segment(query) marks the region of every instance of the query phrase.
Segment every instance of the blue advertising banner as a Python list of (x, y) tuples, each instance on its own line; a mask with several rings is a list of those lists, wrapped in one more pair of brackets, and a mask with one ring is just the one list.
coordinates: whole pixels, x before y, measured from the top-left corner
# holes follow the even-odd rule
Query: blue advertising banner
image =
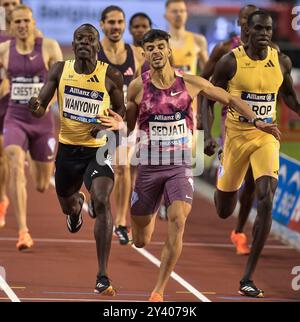
[(275, 194), (273, 205), (273, 218), (280, 223), (300, 233), (300, 162), (297, 161), (285, 155), (281, 154), (280, 159), (280, 165), (278, 187)]

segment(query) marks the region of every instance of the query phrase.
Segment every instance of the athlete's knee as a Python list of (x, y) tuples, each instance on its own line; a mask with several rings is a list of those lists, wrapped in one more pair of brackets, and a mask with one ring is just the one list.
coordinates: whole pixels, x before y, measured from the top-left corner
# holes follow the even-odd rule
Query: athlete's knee
[(232, 210), (225, 207), (223, 207), (218, 209), (217, 208), (217, 213), (220, 218), (222, 219), (226, 219), (234, 212), (230, 211)]
[(230, 195), (230, 197), (228, 193), (228, 198), (225, 198), (225, 194), (223, 197), (224, 192), (220, 192), (218, 189), (214, 194), (214, 201), (216, 210), (218, 215), (221, 219), (225, 219), (232, 215), (236, 205), (236, 199), (235, 194)]
[(133, 243), (135, 247), (139, 248), (143, 248), (149, 244), (151, 238), (147, 238), (144, 236), (133, 236)]
[(12, 160), (10, 160), (9, 164), (10, 176), (18, 178), (20, 181), (24, 176), (25, 178), (24, 164), (22, 160), (16, 159), (15, 158)]
[(41, 193), (43, 193), (48, 189), (49, 185), (50, 184), (38, 183), (37, 182), (36, 189), (37, 191)]
[(119, 165), (115, 167), (115, 176), (121, 177), (125, 177), (126, 175), (127, 174), (128, 174), (130, 170), (129, 166), (127, 166)]
[(94, 210), (96, 214), (96, 216), (103, 213), (107, 213), (107, 209), (108, 211), (110, 207), (109, 199), (109, 195), (103, 194), (99, 194), (93, 197), (93, 204)]
[(176, 232), (179, 233), (183, 232), (185, 227), (186, 217), (181, 213), (177, 213), (179, 214), (173, 214), (173, 216), (168, 215), (168, 221), (169, 223)]
[(231, 214), (231, 213), (228, 208), (220, 203), (217, 196), (217, 192), (215, 192), (214, 196), (214, 200), (216, 211), (218, 215), (221, 219), (225, 219), (229, 217)]
[(258, 207), (264, 211), (260, 212), (265, 214), (268, 213), (270, 214), (272, 211), (273, 191), (272, 193), (271, 189), (267, 189), (266, 191), (262, 191), (257, 195)]
[(76, 196), (74, 195), (73, 195), (69, 197), (62, 197), (58, 195), (59, 202), (62, 210), (65, 215), (77, 215), (79, 210), (78, 209), (78, 201)]

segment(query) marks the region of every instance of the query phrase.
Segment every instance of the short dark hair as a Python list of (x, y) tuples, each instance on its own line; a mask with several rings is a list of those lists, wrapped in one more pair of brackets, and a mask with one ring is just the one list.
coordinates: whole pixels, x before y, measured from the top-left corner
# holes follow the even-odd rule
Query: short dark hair
[(250, 9), (257, 10), (258, 12), (259, 8), (255, 5), (251, 4), (248, 4), (242, 7), (241, 8), (239, 12), (239, 16), (241, 15), (244, 10), (248, 9), (252, 8)]
[(165, 4), (165, 8), (166, 8), (172, 3), (177, 3), (184, 2), (185, 4), (185, 0), (167, 0)]
[(83, 28), (87, 28), (92, 29), (96, 32), (98, 39), (100, 39), (100, 37), (98, 29), (96, 27), (89, 23), (87, 23), (80, 25), (74, 32), (74, 38), (76, 33), (77, 33), (79, 29)]
[(139, 13), (134, 13), (136, 14), (132, 15), (129, 21), (129, 25), (131, 28), (134, 19), (138, 17), (142, 17), (148, 20), (149, 21), (150, 29), (152, 26), (152, 21), (150, 17), (146, 14), (142, 12), (137, 12)]
[(247, 24), (249, 27), (252, 26), (253, 22), (253, 18), (258, 15), (259, 16), (266, 18), (271, 18), (272, 20), (272, 17), (270, 13), (264, 10), (257, 10), (259, 11), (255, 11), (249, 15), (247, 20)]
[(168, 44), (169, 42), (170, 34), (162, 30), (157, 29), (153, 29), (145, 33), (141, 42), (142, 47), (146, 42), (153, 42), (158, 39), (165, 40)]
[(108, 13), (112, 11), (117, 11), (122, 13), (125, 19), (125, 14), (123, 10), (119, 7), (114, 5), (112, 5), (107, 7), (102, 11), (100, 20), (104, 22)]

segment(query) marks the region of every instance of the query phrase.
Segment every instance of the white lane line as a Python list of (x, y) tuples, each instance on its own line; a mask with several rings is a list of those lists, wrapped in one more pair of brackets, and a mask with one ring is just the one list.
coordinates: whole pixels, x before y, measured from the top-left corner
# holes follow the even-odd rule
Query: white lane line
[[(212, 302), (199, 291), (190, 284), (176, 273), (174, 271), (171, 273), (171, 277), (185, 288), (190, 292), (196, 297), (203, 302)], [(134, 249), (149, 260), (151, 262), (158, 267), (159, 267), (161, 262), (147, 250), (139, 248), (136, 248), (133, 244), (132, 248)]]
[[(65, 301), (63, 302), (70, 301), (89, 302), (144, 302), (140, 300), (116, 300), (112, 299), (110, 300), (106, 300), (90, 299), (72, 298), (74, 299), (68, 298), (33, 298), (29, 297), (27, 298), (19, 298), (23, 301)], [(0, 300), (7, 300), (7, 298), (4, 298), (0, 297)]]
[[(35, 236), (34, 240), (38, 242), (53, 243), (63, 243), (86, 244), (94, 244), (96, 240), (84, 239), (67, 239), (57, 238), (59, 239), (51, 238), (36, 238)], [(206, 243), (188, 242), (184, 242), (183, 245), (185, 247), (200, 247), (223, 248), (235, 248), (235, 246), (231, 244), (221, 243)], [(293, 250), (295, 249), (291, 246), (283, 245), (267, 245), (263, 248), (268, 249), (289, 250)], [(14, 242), (18, 239), (14, 237), (0, 237), (0, 241), (12, 241)], [(159, 246), (164, 245), (164, 242), (160, 241), (151, 241), (151, 245), (155, 245)], [(113, 240), (112, 243), (115, 244), (119, 244), (118, 240)]]
[[(212, 302), (190, 284), (177, 274), (174, 272), (172, 272), (171, 277), (175, 280), (194, 295), (196, 297), (202, 301), (205, 302)], [(159, 267), (160, 265), (160, 261), (149, 252), (143, 249), (137, 249), (137, 248), (133, 246), (133, 250), (134, 249), (147, 259), (154, 264)], [(86, 202), (85, 202), (83, 206), (83, 209), (87, 212), (88, 210), (88, 206)], [(55, 184), (54, 177), (52, 177), (50, 182), (55, 188)]]
[(9, 286), (3, 278), (4, 277), (0, 276), (0, 286), (2, 290), (6, 293), (9, 299), (13, 302), (21, 302), (19, 298), (17, 296)]

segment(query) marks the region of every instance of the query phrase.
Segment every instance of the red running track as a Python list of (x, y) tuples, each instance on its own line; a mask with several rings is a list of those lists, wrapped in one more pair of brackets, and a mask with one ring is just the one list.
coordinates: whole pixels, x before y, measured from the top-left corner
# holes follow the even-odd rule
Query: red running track
[[(15, 246), (17, 239), (16, 223), (11, 205), (8, 212), (6, 227), (0, 230), (0, 265), (6, 269), (7, 282), (21, 301), (146, 301), (155, 283), (158, 271), (157, 267), (132, 247), (119, 245), (117, 239), (113, 238), (109, 267), (111, 278), (118, 291), (118, 296), (110, 298), (93, 294), (93, 290), (97, 271), (95, 245), (93, 238), (93, 220), (85, 213), (83, 226), (80, 232), (71, 235), (67, 230), (64, 216), (61, 212), (53, 186), (44, 194), (37, 193), (29, 179), (28, 186), (28, 220), (31, 233), (35, 241), (35, 246), (27, 252), (18, 252)], [(246, 261), (246, 257), (237, 256), (229, 240), (229, 234), (235, 223), (235, 219), (231, 218), (224, 221), (217, 218), (214, 207), (198, 195), (196, 195), (191, 215), (187, 222), (182, 255), (174, 271), (194, 288), (195, 292), (191, 292), (172, 278), (167, 285), (165, 301), (200, 301), (198, 292), (212, 301), (300, 301), (300, 291), (292, 290), (292, 281), (294, 277), (291, 273), (293, 266), (300, 266), (300, 253), (270, 237), (259, 262), (255, 275), (255, 283), (264, 290), (266, 297), (262, 299), (246, 298), (238, 295), (237, 290)], [(152, 243), (145, 249), (159, 259), (166, 232), (167, 223), (158, 219)], [(0, 290), (0, 301), (10, 301), (4, 292)], [(250, 236), (251, 227), (247, 227), (247, 232)]]

